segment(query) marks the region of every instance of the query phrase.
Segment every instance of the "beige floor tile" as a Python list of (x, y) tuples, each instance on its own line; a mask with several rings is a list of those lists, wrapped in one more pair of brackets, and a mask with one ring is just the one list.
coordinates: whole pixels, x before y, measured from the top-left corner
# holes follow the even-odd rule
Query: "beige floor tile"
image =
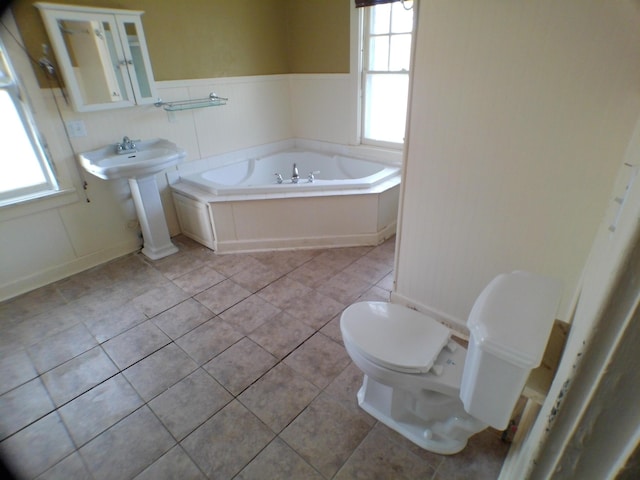
[(224, 281), (226, 277), (212, 268), (207, 266), (201, 266), (196, 269), (174, 279), (173, 278), (173, 283), (190, 295), (194, 295), (203, 291), (212, 286)]
[(342, 370), (338, 376), (325, 388), (325, 392), (338, 397), (341, 397), (350, 401), (357, 402), (356, 394), (362, 385), (364, 374), (354, 363), (350, 361), (348, 366)]
[(154, 412), (165, 426), (179, 442), (234, 398), (207, 373), (203, 369), (198, 369), (152, 400), (149, 405)]
[(388, 291), (392, 291), (394, 286), (394, 272), (392, 271), (386, 275), (381, 280), (376, 283), (376, 286)]
[(226, 280), (196, 295), (194, 298), (216, 314), (221, 313), (251, 295), (251, 292), (231, 280)]
[(175, 446), (152, 464), (141, 473), (135, 477), (135, 480), (205, 480), (206, 478), (203, 474), (180, 446)]
[(338, 270), (342, 270), (371, 250), (371, 247), (349, 247), (345, 248), (340, 248), (328, 249), (326, 250), (316, 257), (309, 263), (322, 263), (333, 267)]
[(436, 470), (448, 456), (434, 453), (426, 450), (418, 446), (392, 429), (381, 423), (376, 421), (376, 423), (373, 430), (387, 437), (392, 441), (420, 458)]
[[(28, 478), (41, 474), (41, 479), (76, 478), (200, 479), (205, 478), (333, 478), (423, 478), (433, 480), (464, 478), (496, 478), (507, 449), (492, 429), (472, 437), (466, 450), (455, 456), (442, 456), (425, 451), (371, 417), (358, 406), (356, 394), (364, 376), (343, 350), (339, 319), (343, 307), (361, 299), (383, 300), (393, 286), (394, 238), (376, 247), (363, 247), (219, 255), (181, 235), (173, 239), (181, 253), (154, 263), (136, 253), (0, 304), (0, 432), (7, 432), (0, 446), (14, 462), (21, 463)], [(123, 371), (103, 352), (106, 347), (119, 361)], [(235, 275), (243, 286), (227, 278)], [(43, 373), (39, 378), (33, 361)], [(91, 341), (88, 331), (102, 347)], [(71, 437), (81, 448), (76, 451)]]
[(214, 317), (214, 313), (198, 302), (190, 298), (183, 302), (156, 316), (150, 320), (167, 335), (174, 340), (180, 337), (206, 321)]
[(246, 390), (237, 399), (276, 433), (278, 433), (283, 429), (316, 397), (320, 390), (289, 367), (281, 363), (272, 369)]
[(320, 332), (340, 344), (343, 344), (342, 336), (340, 328), (340, 315), (338, 315), (335, 317), (323, 327), (320, 330)]
[(302, 265), (288, 274), (287, 277), (297, 281), (311, 288), (315, 288), (336, 274), (340, 270), (332, 265), (323, 264), (320, 260), (314, 259)]
[(74, 451), (74, 446), (65, 429), (57, 412), (53, 412), (32, 424), (0, 443), (0, 450), (12, 469), (21, 478), (35, 478)]
[(67, 303), (54, 284), (51, 284), (21, 295), (0, 304), (0, 322), (4, 323), (18, 318), (22, 320), (29, 318), (45, 311)]
[(437, 470), (436, 478), (444, 480), (461, 480), (471, 478), (482, 478), (491, 479), (498, 478), (501, 467), (509, 446), (500, 439), (500, 433), (492, 429), (486, 429), (470, 438), (467, 447), (458, 454), (445, 457)]
[(102, 432), (141, 406), (144, 402), (123, 376), (118, 374), (68, 403), (58, 410), (72, 438), (77, 446), (83, 445)]
[(255, 261), (255, 264), (233, 275), (231, 278), (234, 282), (253, 293), (254, 293), (278, 279), (282, 274), (269, 268), (258, 261)]
[(391, 440), (372, 430), (367, 436), (336, 475), (334, 480), (369, 479), (375, 478), (386, 479), (410, 480), (419, 479), (428, 479), (432, 477), (435, 470), (412, 453), (395, 444)]
[(321, 389), (325, 387), (337, 377), (350, 363), (350, 358), (343, 347), (321, 333), (316, 333), (282, 361), (287, 365), (299, 373), (306, 379)]
[(149, 260), (145, 260), (151, 265), (169, 279), (174, 279), (184, 275), (200, 267), (201, 265), (201, 261), (187, 253), (180, 252), (180, 253), (168, 256), (155, 261)]
[(139, 362), (123, 371), (125, 376), (144, 400), (149, 401), (157, 395), (161, 393), (197, 369), (198, 366), (194, 360), (175, 344), (172, 343), (162, 348)]
[(198, 365), (202, 365), (241, 339), (244, 336), (227, 323), (217, 317), (208, 321), (176, 340), (176, 342), (189, 356), (195, 360)]
[(141, 308), (130, 302), (128, 302), (117, 306), (104, 308), (90, 316), (84, 317), (84, 323), (99, 343), (103, 343), (131, 328), (147, 320), (146, 316), (143, 312)]
[(228, 278), (241, 271), (249, 269), (257, 263), (256, 259), (247, 254), (214, 255), (207, 255), (205, 264), (216, 270)]
[(283, 277), (269, 285), (259, 292), (258, 295), (265, 300), (281, 309), (285, 309), (289, 306), (290, 302), (298, 298), (304, 298), (312, 292), (310, 288), (288, 277)]
[(276, 437), (261, 453), (244, 468), (236, 478), (240, 480), (288, 479), (305, 480), (322, 480), (324, 477), (281, 440)]
[(355, 276), (369, 283), (375, 284), (392, 271), (393, 265), (385, 262), (377, 261), (376, 259), (372, 258), (367, 255), (358, 259), (343, 270), (345, 272)]
[(43, 373), (55, 367), (96, 346), (98, 342), (84, 324), (80, 323), (72, 327), (42, 341), (28, 348), (28, 352), (37, 370), (41, 373)]
[(249, 338), (276, 357), (282, 359), (313, 334), (314, 330), (285, 312), (284, 311), (249, 334)]
[(274, 435), (259, 419), (237, 401), (234, 400), (182, 441), (181, 445), (187, 453), (208, 477), (223, 480), (230, 479), (235, 475), (261, 451), (272, 439)]
[(236, 343), (204, 365), (205, 370), (234, 395), (238, 395), (277, 363), (277, 359), (257, 344), (245, 337)]
[(374, 248), (365, 255), (365, 257), (373, 259), (379, 262), (389, 264), (387, 265), (393, 266), (395, 258), (395, 241), (391, 240), (384, 243)]
[(324, 282), (317, 289), (320, 293), (345, 305), (352, 304), (361, 295), (373, 285), (350, 274), (344, 272), (340, 272)]
[(390, 292), (381, 288), (377, 286), (372, 286), (356, 299), (357, 302), (366, 301), (373, 301), (390, 302)]
[(30, 357), (25, 349), (19, 346), (16, 350), (12, 351), (8, 354), (0, 356), (0, 395), (38, 376), (37, 372)]
[(170, 283), (150, 290), (134, 298), (131, 302), (141, 309), (146, 316), (150, 318), (178, 304), (187, 299), (189, 295), (172, 283)]
[(320, 394), (302, 414), (300, 414), (279, 436), (303, 458), (327, 478), (331, 478), (349, 457), (368, 433), (372, 427), (331, 397), (325, 394)]
[(79, 449), (79, 451), (95, 480), (120, 480), (126, 478), (131, 478), (141, 472), (149, 465), (154, 462), (175, 445), (175, 441), (147, 406), (143, 406)]
[(255, 294), (243, 300), (227, 310), (220, 314), (220, 317), (242, 333), (247, 334), (251, 332), (278, 314), (281, 310)]
[(49, 338), (78, 324), (81, 323), (81, 314), (77, 308), (73, 305), (61, 305), (31, 317), (13, 326), (11, 330), (19, 339), (24, 346), (30, 346)]
[(258, 260), (273, 271), (283, 275), (288, 273), (310, 260), (321, 252), (317, 250), (293, 250), (291, 251), (274, 251), (251, 253), (250, 255)]
[(167, 344), (172, 340), (150, 321), (147, 321), (107, 341), (101, 345), (113, 361), (121, 370), (125, 369)]
[(53, 284), (61, 295), (69, 302), (77, 299), (90, 292), (108, 287), (112, 281), (103, 267), (99, 266), (59, 281)]
[(62, 405), (85, 392), (96, 385), (118, 373), (118, 369), (102, 349), (98, 346), (47, 372), (41, 376), (42, 380), (54, 402), (58, 406)]
[(2, 419), (2, 425), (0, 428), (0, 440), (4, 440), (3, 439), (53, 411), (55, 407), (40, 378), (36, 378), (0, 396), (0, 419)]
[(79, 453), (74, 452), (52, 467), (38, 477), (38, 480), (58, 480), (62, 479), (85, 480), (94, 480), (90, 473), (85, 466)]
[(311, 327), (317, 330), (323, 326), (344, 309), (346, 306), (314, 290), (307, 294), (293, 298), (288, 303), (286, 307), (286, 312)]

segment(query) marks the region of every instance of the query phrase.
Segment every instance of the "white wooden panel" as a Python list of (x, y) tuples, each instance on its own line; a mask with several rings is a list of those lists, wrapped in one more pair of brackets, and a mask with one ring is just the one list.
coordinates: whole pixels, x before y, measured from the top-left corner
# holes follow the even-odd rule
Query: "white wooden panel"
[(180, 225), (181, 232), (187, 236), (212, 249), (215, 249), (215, 240), (209, 215), (207, 205), (190, 199), (175, 193), (174, 192), (173, 198)]
[(555, 2), (469, 2), (420, 2), (408, 149), (398, 259), (398, 294), (463, 324), (481, 288), (498, 272), (527, 269), (556, 276), (566, 283), (559, 317), (566, 320), (579, 277), (598, 224), (607, 206), (607, 199), (640, 107), (638, 91), (640, 44), (637, 14), (629, 15), (630, 7), (577, 1)]
[(297, 138), (310, 139), (347, 145), (356, 126), (353, 123), (354, 115), (351, 110), (354, 104), (352, 99), (353, 95), (349, 75), (299, 75), (290, 76), (291, 88), (291, 110), (293, 130), (293, 135)]

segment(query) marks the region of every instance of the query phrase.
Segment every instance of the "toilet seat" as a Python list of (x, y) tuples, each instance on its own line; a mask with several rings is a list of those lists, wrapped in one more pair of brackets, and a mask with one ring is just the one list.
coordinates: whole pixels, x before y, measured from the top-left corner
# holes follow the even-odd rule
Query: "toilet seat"
[(350, 305), (341, 315), (341, 329), (344, 341), (370, 361), (392, 370), (408, 373), (426, 373), (431, 369), (436, 359), (449, 340), (450, 334), (449, 329), (427, 316), (403, 306), (384, 302), (361, 302)]

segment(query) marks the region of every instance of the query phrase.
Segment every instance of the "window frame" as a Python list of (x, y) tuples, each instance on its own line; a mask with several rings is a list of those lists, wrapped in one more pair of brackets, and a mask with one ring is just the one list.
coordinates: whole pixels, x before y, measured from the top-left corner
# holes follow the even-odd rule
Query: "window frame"
[[(365, 135), (367, 108), (366, 96), (367, 92), (367, 78), (373, 75), (407, 75), (407, 104), (405, 113), (408, 117), (408, 104), (410, 92), (411, 74), (411, 63), (407, 70), (369, 70), (371, 37), (388, 36), (390, 41), (392, 36), (406, 35), (407, 31), (395, 33), (390, 31), (383, 34), (375, 34), (371, 33), (372, 10), (385, 5), (391, 8), (390, 2), (377, 5), (373, 5), (365, 8), (357, 8), (358, 14), (358, 111), (359, 120), (357, 126), (359, 143), (370, 146), (394, 149), (403, 149), (406, 139), (406, 121), (408, 120), (405, 115), (405, 137), (402, 142), (394, 142), (374, 139)], [(413, 15), (413, 24), (410, 32), (411, 38), (411, 44), (413, 44), (415, 34), (416, 2), (412, 3)], [(390, 23), (392, 22), (390, 15)]]
[(35, 160), (44, 177), (44, 182), (34, 185), (18, 187), (0, 193), (0, 208), (2, 207), (14, 205), (60, 192), (60, 186), (52, 163), (49, 158), (45, 149), (45, 143), (37, 127), (27, 101), (28, 97), (18, 75), (12, 64), (9, 52), (1, 38), (0, 41), (0, 67), (3, 73), (4, 81), (0, 80), (0, 90), (7, 93), (16, 110), (33, 151)]

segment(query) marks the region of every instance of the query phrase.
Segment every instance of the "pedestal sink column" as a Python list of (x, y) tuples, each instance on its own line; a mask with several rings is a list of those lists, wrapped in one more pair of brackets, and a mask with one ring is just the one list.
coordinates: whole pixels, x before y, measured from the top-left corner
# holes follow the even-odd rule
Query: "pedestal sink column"
[(129, 178), (129, 182), (135, 206), (142, 231), (143, 237), (143, 246), (142, 253), (151, 259), (156, 260), (172, 254), (178, 252), (178, 248), (171, 242), (169, 232), (166, 221), (156, 180), (155, 175), (151, 175), (140, 178)]

